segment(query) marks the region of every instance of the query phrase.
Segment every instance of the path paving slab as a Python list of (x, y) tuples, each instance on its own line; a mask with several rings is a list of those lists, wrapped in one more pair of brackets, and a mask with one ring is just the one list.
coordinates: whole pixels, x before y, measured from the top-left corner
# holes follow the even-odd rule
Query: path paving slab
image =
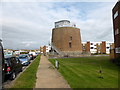
[(41, 57), (40, 64), (38, 68), (37, 75), (36, 85), (35, 88), (70, 88), (70, 86), (68, 84), (61, 75), (54, 67), (48, 60), (47, 57), (42, 55)]

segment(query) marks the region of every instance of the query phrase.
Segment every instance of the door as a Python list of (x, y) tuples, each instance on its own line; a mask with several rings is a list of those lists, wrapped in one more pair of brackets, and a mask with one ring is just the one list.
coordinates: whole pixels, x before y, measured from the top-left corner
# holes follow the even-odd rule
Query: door
[(16, 59), (17, 67), (19, 69), (17, 69), (19, 73), (22, 69), (22, 65), (19, 59), (17, 57)]

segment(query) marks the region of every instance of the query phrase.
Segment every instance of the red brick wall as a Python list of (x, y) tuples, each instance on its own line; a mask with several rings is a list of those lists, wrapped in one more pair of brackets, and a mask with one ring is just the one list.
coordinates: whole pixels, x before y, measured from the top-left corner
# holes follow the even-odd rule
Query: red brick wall
[[(54, 28), (52, 31), (52, 42), (59, 50), (64, 51), (71, 51), (74, 52), (72, 51), (82, 52), (82, 47), (81, 40), (80, 29), (71, 27), (62, 27), (58, 28)], [(70, 44), (71, 42), (71, 47), (69, 46)]]
[[(114, 38), (115, 48), (116, 48), (120, 47), (120, 1), (118, 2), (117, 2), (112, 11), (113, 13), (113, 24), (114, 34)], [(117, 10), (118, 11), (118, 15), (114, 20), (114, 15), (116, 12)], [(115, 35), (115, 32), (118, 28), (119, 30), (119, 34)], [(120, 57), (120, 52), (119, 54), (115, 54), (116, 59), (117, 58)]]
[(46, 53), (46, 46), (44, 46), (43, 49), (43, 53)]
[(104, 41), (102, 41), (101, 46), (101, 53), (104, 54), (106, 53), (106, 42)]
[(86, 44), (86, 52), (90, 52), (90, 42), (89, 40)]

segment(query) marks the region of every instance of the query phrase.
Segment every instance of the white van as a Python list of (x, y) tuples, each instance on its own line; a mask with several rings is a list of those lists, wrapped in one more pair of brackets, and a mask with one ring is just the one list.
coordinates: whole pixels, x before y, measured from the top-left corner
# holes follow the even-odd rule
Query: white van
[(28, 53), (33, 55), (33, 57), (35, 57), (37, 56), (36, 52), (30, 52)]

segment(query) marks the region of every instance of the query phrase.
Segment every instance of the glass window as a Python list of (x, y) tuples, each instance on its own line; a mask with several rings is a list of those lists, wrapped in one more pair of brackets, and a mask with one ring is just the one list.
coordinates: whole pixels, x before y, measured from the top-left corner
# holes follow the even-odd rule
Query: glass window
[(114, 20), (118, 15), (118, 11), (116, 11), (116, 13), (114, 15)]
[(116, 53), (120, 53), (120, 47), (118, 48), (116, 48)]
[(16, 57), (16, 62), (19, 63), (20, 63), (19, 59), (17, 58)]
[(72, 44), (73, 43), (69, 42), (69, 48), (72, 48)]
[(92, 46), (91, 49), (94, 49)]
[(115, 35), (119, 34), (119, 30), (118, 27), (116, 31), (115, 29)]
[(93, 43), (90, 44), (93, 45)]

